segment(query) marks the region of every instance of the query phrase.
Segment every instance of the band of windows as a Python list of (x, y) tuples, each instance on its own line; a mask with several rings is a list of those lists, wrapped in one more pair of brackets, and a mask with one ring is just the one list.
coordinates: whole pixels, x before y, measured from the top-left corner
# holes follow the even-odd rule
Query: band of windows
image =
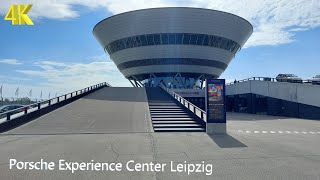
[(153, 34), (141, 35), (129, 37), (114, 41), (108, 44), (104, 49), (110, 54), (124, 49), (138, 47), (142, 46), (161, 45), (174, 44), (193, 45), (208, 46), (222, 49), (226, 50), (235, 54), (237, 52), (241, 49), (241, 46), (236, 42), (226, 38), (212, 35), (201, 34), (181, 33), (163, 33), (159, 34)]
[(182, 58), (159, 58), (157, 59), (151, 59), (135, 60), (122, 63), (121, 63), (117, 66), (119, 70), (136, 67), (143, 66), (162, 65), (187, 65), (202, 66), (206, 66), (218, 68), (224, 70), (226, 69), (228, 65), (224, 63), (218, 61), (205, 59)]

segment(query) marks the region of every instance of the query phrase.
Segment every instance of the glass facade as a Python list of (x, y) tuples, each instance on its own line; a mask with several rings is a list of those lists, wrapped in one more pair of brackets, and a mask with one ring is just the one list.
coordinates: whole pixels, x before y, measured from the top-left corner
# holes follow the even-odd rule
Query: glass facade
[(161, 33), (159, 34), (150, 34), (134, 36), (121, 39), (114, 41), (110, 43), (105, 47), (105, 51), (106, 51), (110, 54), (125, 49), (144, 46), (161, 45), (166, 45), (170, 44), (172, 45), (176, 44), (187, 45), (193, 45), (206, 46), (218, 48), (234, 53), (238, 52), (242, 47), (236, 42), (232, 40), (222, 37), (211, 35), (202, 34), (182, 33)]
[(142, 84), (146, 87), (157, 87), (161, 84), (168, 88), (181, 89), (199, 89), (201, 84), (200, 81), (196, 81), (196, 79), (195, 78), (183, 77), (175, 77), (177, 78), (171, 77), (157, 77), (155, 78), (147, 79), (142, 81)]
[(119, 70), (121, 70), (129, 68), (142, 66), (157, 65), (189, 65), (202, 66), (206, 66), (218, 68), (224, 70), (226, 69), (228, 65), (224, 63), (218, 61), (205, 59), (182, 58), (158, 58), (156, 59), (152, 59), (134, 60), (130, 61), (122, 63), (121, 63), (117, 66)]

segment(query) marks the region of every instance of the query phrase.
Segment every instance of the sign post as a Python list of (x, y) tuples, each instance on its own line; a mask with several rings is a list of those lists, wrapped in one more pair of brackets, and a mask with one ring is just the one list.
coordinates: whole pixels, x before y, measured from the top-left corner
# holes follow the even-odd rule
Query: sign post
[(206, 82), (206, 109), (207, 119), (206, 130), (207, 134), (225, 134), (226, 132), (226, 121), (225, 90), (225, 80), (223, 79), (207, 79)]

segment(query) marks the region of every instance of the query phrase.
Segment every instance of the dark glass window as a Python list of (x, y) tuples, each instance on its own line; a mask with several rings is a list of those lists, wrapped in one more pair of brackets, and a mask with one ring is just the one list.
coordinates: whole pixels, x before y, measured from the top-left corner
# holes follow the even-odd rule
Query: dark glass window
[(169, 44), (176, 44), (176, 40), (175, 42), (176, 37), (175, 34), (169, 34)]
[(125, 42), (126, 40), (126, 48), (131, 48), (131, 39), (130, 38), (126, 38)]
[(136, 43), (136, 37), (134, 36), (135, 37), (131, 37), (132, 45), (132, 47), (136, 47), (137, 46)]
[(141, 43), (140, 36), (136, 36), (136, 46), (139, 46), (137, 47), (141, 46)]
[(206, 35), (205, 34), (203, 44), (204, 46), (208, 46), (209, 41), (209, 37), (210, 36)]
[(168, 44), (168, 34), (161, 34), (161, 43), (164, 44)]
[(125, 49), (125, 43), (122, 41), (119, 42), (121, 48), (122, 49), (120, 50)]
[(183, 34), (176, 34), (176, 44), (182, 44), (182, 42)]
[(203, 43), (204, 35), (203, 34), (199, 34), (197, 38), (197, 45), (202, 45)]
[(119, 44), (117, 41), (116, 44), (115, 42), (113, 46), (115, 50), (116, 51), (120, 49)]
[(214, 67), (225, 70), (227, 68), (227, 64), (217, 61), (213, 60), (203, 59), (183, 58), (160, 58), (156, 59), (151, 59), (135, 60), (127, 62), (121, 63), (117, 66), (120, 70), (128, 68), (138, 67), (140, 66), (159, 65), (192, 65), (203, 66)]
[(190, 40), (190, 34), (185, 33), (184, 35), (183, 33), (183, 44), (189, 44)]
[(154, 45), (155, 44), (153, 39), (153, 35), (149, 35), (151, 34), (147, 35), (147, 39), (148, 45)]
[(140, 37), (142, 46), (144, 46), (148, 45), (147, 42), (146, 36), (145, 35), (141, 35)]
[(154, 37), (154, 41), (156, 45), (161, 44), (160, 38), (160, 34), (155, 34)]
[(191, 34), (190, 40), (190, 44), (197, 44), (197, 35), (195, 34)]
[(222, 42), (220, 37), (217, 37), (216, 40), (216, 46), (215, 47), (221, 48), (222, 46)]
[(105, 47), (105, 51), (106, 51), (110, 54), (120, 50), (130, 48), (144, 46), (152, 45), (167, 44), (191, 44), (196, 45), (209, 46), (223, 49), (233, 53), (237, 53), (241, 48), (238, 43), (226, 38), (210, 35), (201, 34), (179, 33), (163, 33), (161, 34), (155, 34), (141, 35), (130, 37), (124, 38), (110, 43)]

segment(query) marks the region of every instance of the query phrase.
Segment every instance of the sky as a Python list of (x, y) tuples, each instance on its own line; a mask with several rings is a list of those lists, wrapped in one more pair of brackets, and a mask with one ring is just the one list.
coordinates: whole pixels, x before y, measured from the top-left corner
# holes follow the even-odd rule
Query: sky
[[(11, 0), (1, 0), (0, 8), (0, 87), (2, 84), (2, 97), (15, 97), (15, 90), (19, 87), (19, 97), (28, 96), (32, 88), (32, 98), (39, 98), (42, 91), (43, 99), (56, 94), (60, 95), (102, 82), (107, 82), (113, 86), (131, 86), (128, 80), (126, 80), (93, 36), (92, 29), (101, 20), (116, 14), (133, 10), (156, 7), (194, 7), (205, 8), (223, 11), (238, 15), (248, 20), (254, 26), (254, 32), (243, 48), (235, 57), (221, 77), (229, 81), (238, 80), (253, 77), (274, 77), (280, 73), (290, 73), (295, 74), (305, 79), (310, 78), (320, 73), (320, 48), (319, 44), (320, 30), (320, 0), (204, 0), (128, 0), (124, 1), (114, 0)], [(11, 4), (34, 4), (28, 14), (34, 23), (34, 26), (12, 26), (10, 21), (4, 21), (4, 17)]]

